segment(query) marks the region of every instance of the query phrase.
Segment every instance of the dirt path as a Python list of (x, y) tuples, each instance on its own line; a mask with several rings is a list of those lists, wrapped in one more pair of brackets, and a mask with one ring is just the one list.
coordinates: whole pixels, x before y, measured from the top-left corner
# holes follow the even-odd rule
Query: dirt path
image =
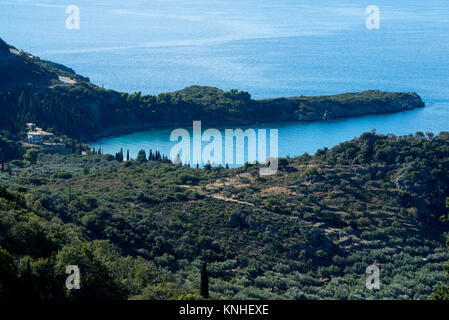
[(220, 195), (214, 194), (215, 195), (206, 194), (205, 196), (220, 200), (228, 202), (232, 202), (241, 204), (245, 205), (252, 206), (254, 207), (255, 205), (251, 203), (238, 200), (230, 198), (227, 198)]

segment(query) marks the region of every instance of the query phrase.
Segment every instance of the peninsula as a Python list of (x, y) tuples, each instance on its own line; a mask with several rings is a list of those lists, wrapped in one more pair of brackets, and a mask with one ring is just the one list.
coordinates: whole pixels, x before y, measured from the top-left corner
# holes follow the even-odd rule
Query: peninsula
[(153, 127), (187, 125), (196, 120), (201, 120), (211, 125), (237, 125), (275, 122), (298, 121), (320, 121), (374, 114), (398, 112), (424, 107), (423, 101), (417, 93), (384, 92), (376, 90), (327, 96), (282, 98), (259, 100), (252, 99), (249, 93), (233, 89), (228, 91), (206, 86), (191, 86), (179, 91), (154, 95), (143, 95), (139, 92), (130, 94), (102, 88), (91, 83), (89, 79), (78, 74), (68, 67), (41, 59), (7, 44), (0, 38), (0, 109), (5, 116), (0, 118), (0, 127), (13, 132), (20, 130), (25, 122), (39, 123), (46, 128), (52, 128), (54, 132), (78, 139), (87, 140), (122, 130), (136, 130)]

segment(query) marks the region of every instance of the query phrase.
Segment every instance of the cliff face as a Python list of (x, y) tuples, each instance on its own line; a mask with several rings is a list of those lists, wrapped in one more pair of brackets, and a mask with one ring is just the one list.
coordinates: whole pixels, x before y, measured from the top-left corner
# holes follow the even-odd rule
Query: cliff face
[(383, 92), (375, 90), (362, 92), (318, 97), (305, 97), (282, 99), (264, 100), (260, 101), (264, 108), (280, 109), (285, 111), (280, 116), (279, 120), (284, 121), (309, 121), (328, 120), (374, 114), (398, 112), (424, 107), (424, 103), (418, 94), (414, 93)]

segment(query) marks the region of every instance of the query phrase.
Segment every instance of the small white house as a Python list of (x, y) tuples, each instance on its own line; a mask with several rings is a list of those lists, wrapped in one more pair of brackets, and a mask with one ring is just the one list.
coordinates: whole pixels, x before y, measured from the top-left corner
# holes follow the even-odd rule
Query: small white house
[(42, 139), (43, 135), (41, 133), (35, 132), (28, 132), (27, 138), (27, 142), (33, 144), (42, 144)]

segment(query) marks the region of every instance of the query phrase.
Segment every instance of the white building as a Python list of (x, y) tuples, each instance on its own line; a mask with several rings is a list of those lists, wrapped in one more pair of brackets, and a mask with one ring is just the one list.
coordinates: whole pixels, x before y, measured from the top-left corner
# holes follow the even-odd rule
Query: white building
[(42, 144), (42, 140), (43, 136), (42, 133), (36, 132), (28, 132), (27, 138), (27, 142), (31, 144)]

